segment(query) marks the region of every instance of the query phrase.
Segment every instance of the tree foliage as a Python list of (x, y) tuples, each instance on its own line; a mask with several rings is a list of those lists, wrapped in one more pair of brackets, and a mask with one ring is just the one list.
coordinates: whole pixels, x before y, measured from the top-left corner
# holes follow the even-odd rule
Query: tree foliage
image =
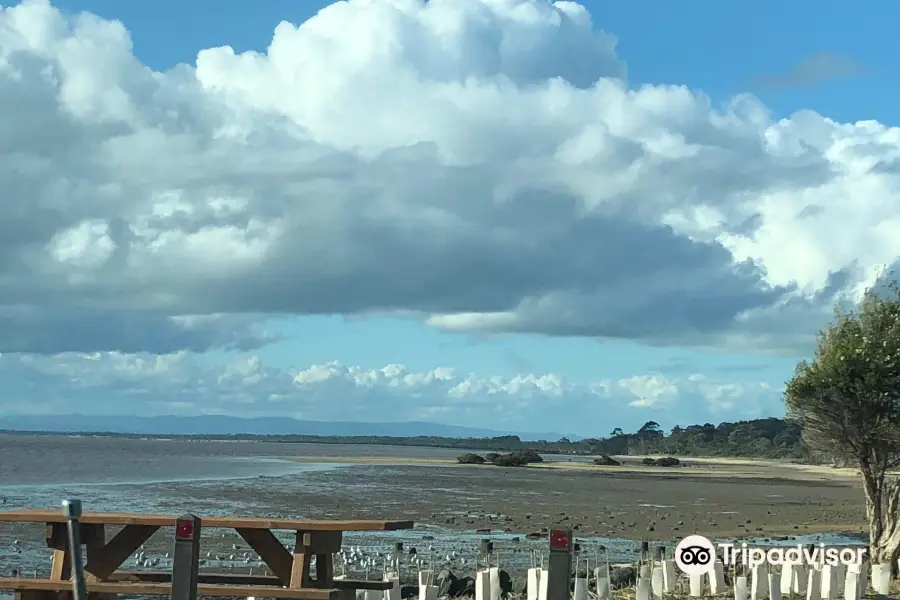
[[(656, 422), (650, 421), (632, 434), (617, 427), (606, 437), (588, 438), (580, 440), (530, 441), (511, 435), (482, 438), (454, 438), (431, 436), (392, 437), (386, 436), (337, 436), (222, 434), (160, 435), (91, 432), (84, 435), (126, 438), (190, 439), (195, 440), (252, 440), (276, 443), (356, 444), (448, 448), (463, 450), (477, 450), (494, 455), (489, 461), (503, 453), (529, 449), (545, 454), (580, 455), (624, 455), (645, 454), (691, 456), (731, 456), (769, 458), (808, 459), (807, 448), (801, 439), (801, 429), (795, 422), (776, 418), (768, 418), (747, 421), (698, 424), (684, 427), (675, 426), (668, 435), (656, 429)], [(26, 432), (30, 434), (55, 435), (70, 435), (70, 433), (48, 432)], [(17, 434), (22, 432), (0, 431), (0, 433)]]
[(881, 471), (898, 466), (900, 457), (900, 320), (900, 295), (895, 284), (890, 284), (888, 297), (876, 290), (869, 290), (857, 309), (838, 309), (832, 326), (820, 333), (813, 360), (799, 363), (791, 380), (787, 383), (785, 396), (789, 414), (802, 425), (806, 443), (815, 450), (840, 456)]
[(868, 290), (859, 305), (853, 309), (839, 308), (830, 327), (820, 333), (813, 359), (798, 364), (793, 377), (786, 385), (785, 398), (789, 415), (802, 426), (804, 439), (809, 447), (843, 462), (858, 466), (863, 480), (870, 533), (870, 555), (875, 562), (889, 562), (895, 572), (900, 550), (900, 483), (889, 475), (890, 470), (900, 466), (900, 287), (891, 281)]

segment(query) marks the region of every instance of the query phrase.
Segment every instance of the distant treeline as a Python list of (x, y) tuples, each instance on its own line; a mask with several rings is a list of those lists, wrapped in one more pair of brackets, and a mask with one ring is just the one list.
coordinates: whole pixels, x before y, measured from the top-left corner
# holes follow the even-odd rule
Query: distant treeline
[(627, 433), (618, 427), (606, 436), (573, 441), (564, 438), (554, 441), (523, 441), (517, 436), (502, 436), (487, 438), (451, 438), (427, 436), (406, 437), (364, 436), (253, 435), (249, 434), (217, 435), (156, 435), (101, 432), (28, 432), (0, 430), (9, 434), (78, 435), (141, 439), (175, 439), (241, 441), (262, 441), (284, 443), (353, 444), (410, 446), (508, 452), (530, 449), (546, 454), (592, 455), (597, 454), (617, 455), (662, 454), (676, 456), (725, 456), (771, 458), (810, 459), (809, 453), (802, 441), (800, 426), (790, 421), (774, 418), (747, 421), (674, 427), (667, 436), (654, 421), (649, 421), (634, 433)]

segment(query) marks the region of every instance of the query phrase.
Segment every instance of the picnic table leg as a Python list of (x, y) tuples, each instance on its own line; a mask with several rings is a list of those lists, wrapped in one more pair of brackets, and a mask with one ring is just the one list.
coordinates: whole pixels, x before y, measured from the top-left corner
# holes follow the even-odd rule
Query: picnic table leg
[(88, 554), (88, 558), (84, 567), (86, 577), (88, 582), (95, 581), (105, 581), (113, 573), (159, 529), (159, 526), (139, 525), (130, 524), (125, 526), (107, 542), (100, 546), (94, 546)]
[(320, 553), (316, 554), (316, 563), (317, 581), (321, 582), (321, 587), (328, 589), (328, 588), (332, 587), (334, 575), (333, 560), (333, 553)]
[(312, 587), (311, 570), (311, 561), (312, 555), (309, 551), (309, 544), (303, 541), (309, 542), (309, 533), (297, 531), (296, 534), (290, 582), (289, 588), (297, 588)]
[[(309, 587), (323, 589), (332, 589), (334, 585), (333, 554), (340, 551), (342, 540), (342, 531), (322, 531), (310, 532), (298, 531), (296, 535), (292, 566), (290, 587), (295, 588)], [(310, 572), (313, 555), (316, 560), (316, 578), (312, 579)]]
[[(68, 543), (68, 536), (65, 523), (47, 523), (45, 527), (45, 539), (47, 546), (53, 550), (51, 566), (50, 579), (57, 581), (69, 581), (71, 577), (71, 558)], [(48, 598), (54, 597), (58, 600), (73, 600), (73, 594), (69, 591), (64, 592), (48, 592)]]
[[(82, 540), (86, 548), (86, 562), (98, 556), (102, 551), (106, 544), (105, 531), (105, 526), (101, 524), (92, 524), (88, 525), (82, 524), (81, 528), (82, 536)], [(102, 593), (88, 593), (88, 600), (116, 600), (118, 594)]]
[(237, 532), (244, 540), (260, 557), (272, 573), (286, 586), (290, 585), (293, 578), (292, 555), (276, 537), (271, 530), (236, 528)]

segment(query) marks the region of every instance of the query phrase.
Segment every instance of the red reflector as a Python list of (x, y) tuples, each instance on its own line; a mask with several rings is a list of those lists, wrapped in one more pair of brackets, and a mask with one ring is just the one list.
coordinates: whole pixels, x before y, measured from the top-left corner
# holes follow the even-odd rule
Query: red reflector
[(194, 534), (194, 525), (193, 521), (187, 520), (182, 520), (176, 522), (176, 537), (183, 539), (188, 538), (192, 538)]
[(563, 550), (567, 550), (569, 546), (569, 537), (566, 531), (560, 530), (555, 530), (551, 532), (550, 539), (550, 544), (552, 549)]

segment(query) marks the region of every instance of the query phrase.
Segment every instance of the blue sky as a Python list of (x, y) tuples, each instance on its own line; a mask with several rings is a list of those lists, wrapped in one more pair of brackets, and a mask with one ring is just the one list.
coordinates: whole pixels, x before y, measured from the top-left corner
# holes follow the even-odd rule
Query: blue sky
[[(443, 366), (461, 373), (509, 379), (524, 375), (555, 374), (575, 387), (659, 375), (666, 385), (699, 376), (714, 380), (719, 389), (764, 386), (764, 393), (753, 392), (753, 408), (734, 417), (780, 415), (779, 387), (789, 377), (796, 361), (811, 352), (811, 337), (835, 295), (821, 295), (828, 287), (828, 275), (869, 268), (896, 258), (893, 247), (882, 245), (858, 256), (828, 256), (827, 241), (818, 240), (827, 248), (814, 257), (808, 247), (790, 254), (797, 259), (777, 266), (778, 247), (746, 251), (765, 275), (766, 285), (798, 286), (811, 305), (801, 317), (773, 304), (772, 310), (798, 327), (789, 343), (771, 341), (781, 333), (771, 314), (764, 319), (771, 331), (759, 332), (765, 342), (736, 343), (723, 325), (716, 339), (687, 335), (677, 340), (648, 334), (570, 335), (573, 326), (447, 327), (410, 306), (411, 313), (386, 311), (374, 305), (351, 310), (325, 308), (263, 311), (255, 324), (279, 339), (236, 349), (215, 342), (190, 356), (192, 369), (255, 359), (274, 371), (292, 373), (336, 360), (345, 368), (379, 369), (386, 365), (403, 364), (409, 373), (426, 373)], [(602, 2), (584, 0), (596, 28), (617, 36), (616, 56), (627, 65), (627, 86), (634, 91), (644, 86), (686, 86), (698, 103), (708, 94), (715, 109), (722, 109), (739, 94), (751, 94), (772, 113), (765, 118), (770, 131), (780, 119), (790, 119), (796, 111), (811, 110), (840, 124), (871, 120), (887, 127), (898, 125), (894, 97), (898, 57), (888, 46), (898, 9), (886, 2), (865, 3), (768, 0), (752, 3), (634, 1)], [(136, 2), (112, 0), (55, 0), (53, 6), (69, 15), (82, 11), (122, 22), (130, 34), (136, 59), (156, 72), (168, 72), (178, 63), (194, 65), (200, 50), (228, 45), (238, 54), (248, 51), (266, 52), (279, 21), (302, 24), (330, 2), (280, 0), (215, 2), (211, 0)], [(653, 416), (666, 425), (729, 417), (728, 410), (710, 411), (713, 402), (689, 395), (654, 412), (621, 409), (621, 426), (632, 427)], [(835, 218), (839, 220), (853, 189), (861, 193), (891, 187), (841, 183)], [(133, 358), (182, 352), (176, 345), (160, 351), (137, 344), (133, 353), (110, 345), (96, 348), (102, 352), (123, 352)], [(540, 409), (506, 425), (531, 430), (546, 429), (546, 419)], [(639, 313), (603, 313), (613, 330), (641, 328), (635, 323), (615, 323), (615, 319), (645, 319)], [(732, 241), (736, 232), (715, 233), (738, 263), (747, 245)], [(730, 189), (722, 194), (757, 195), (774, 223), (780, 218), (776, 202), (757, 190), (739, 194)], [(465, 425), (470, 417), (450, 416), (435, 403), (433, 411), (416, 415)], [(572, 412), (574, 419), (610, 416), (608, 408), (594, 408), (587, 412)], [(804, 259), (825, 275), (802, 282)], [(840, 293), (853, 293), (865, 278), (858, 274)], [(801, 177), (799, 167), (784, 167), (783, 180)], [(183, 401), (166, 409), (138, 407), (135, 414), (175, 410)], [(336, 34), (336, 43), (353, 44), (349, 26), (346, 35)], [(695, 183), (684, 189), (695, 190), (705, 184), (700, 170)], [(30, 355), (13, 344), (6, 349), (10, 355)], [(702, 213), (688, 211), (683, 214), (702, 224)], [(796, 184), (791, 199), (804, 197), (801, 184)], [(628, 306), (625, 291), (613, 304)], [(675, 301), (667, 310), (677, 313), (682, 305)], [(675, 131), (681, 122), (676, 119), (665, 131)], [(39, 360), (52, 360), (53, 351), (46, 351)], [(564, 427), (567, 421), (561, 416), (552, 426)], [(358, 97), (360, 110), (365, 110), (366, 97)], [(621, 399), (621, 407), (642, 400)], [(773, 189), (784, 190), (789, 185), (776, 182)], [(743, 403), (736, 394), (728, 406)], [(766, 171), (782, 173), (769, 162)], [(713, 239), (694, 236), (696, 244)], [(615, 284), (605, 284), (614, 298)], [(572, 403), (586, 402), (575, 393)], [(711, 299), (711, 308), (726, 301)], [(381, 420), (376, 410), (368, 418)]]
[[(897, 75), (898, 57), (888, 49), (899, 8), (887, 1), (872, 1), (864, 3), (766, 0), (752, 3), (724, 3), (705, 0), (678, 3), (647, 0), (620, 2), (585, 0), (580, 3), (590, 10), (596, 25), (619, 38), (618, 54), (627, 61), (632, 83), (675, 83), (701, 89), (720, 102), (741, 92), (755, 92), (780, 118), (800, 109), (812, 109), (841, 121), (872, 119), (895, 125), (897, 119), (890, 93)], [(125, 23), (133, 37), (136, 55), (151, 68), (166, 69), (179, 62), (193, 63), (198, 50), (228, 44), (238, 52), (249, 50), (264, 51), (271, 41), (273, 29), (281, 20), (302, 23), (331, 2), (268, 0), (262, 2), (197, 0), (187, 4), (173, 0), (122, 3), (115, 0), (59, 0), (53, 4), (66, 11), (87, 11)], [(823, 78), (818, 84), (772, 89), (758, 82), (759, 77), (788, 74), (811, 55), (820, 53), (838, 54), (859, 61), (861, 71), (853, 77)]]

